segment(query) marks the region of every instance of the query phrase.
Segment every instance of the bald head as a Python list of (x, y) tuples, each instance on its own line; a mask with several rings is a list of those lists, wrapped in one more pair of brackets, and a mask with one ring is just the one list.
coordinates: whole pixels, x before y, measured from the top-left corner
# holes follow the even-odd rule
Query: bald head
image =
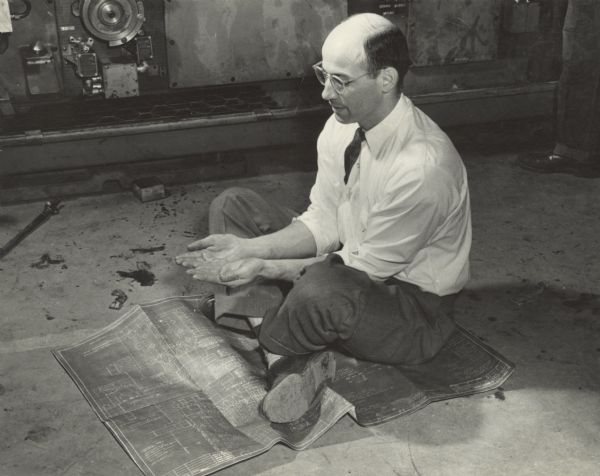
[(324, 42), (322, 50), (324, 58), (333, 54), (342, 55), (349, 64), (353, 64), (368, 71), (373, 74), (385, 67), (394, 67), (398, 73), (400, 86), (410, 64), (407, 43), (402, 31), (392, 22), (383, 16), (372, 13), (360, 13), (352, 16), (343, 21), (332, 30)]
[(382, 16), (371, 13), (363, 13), (351, 16), (338, 25), (330, 32), (323, 45), (323, 55), (326, 56), (327, 52), (336, 51), (344, 51), (349, 61), (353, 63), (367, 65), (367, 60), (364, 46), (367, 39), (372, 36), (390, 29), (394, 28), (394, 24)]

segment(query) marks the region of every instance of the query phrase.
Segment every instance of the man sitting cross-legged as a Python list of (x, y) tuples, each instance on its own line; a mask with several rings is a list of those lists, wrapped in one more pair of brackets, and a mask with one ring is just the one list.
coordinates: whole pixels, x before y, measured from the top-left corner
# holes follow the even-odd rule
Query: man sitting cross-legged
[(454, 330), (452, 311), (454, 298), (467, 281), (471, 233), (469, 196), (466, 172), (460, 157), (446, 134), (402, 93), (402, 80), (410, 64), (405, 37), (393, 23), (376, 14), (359, 14), (346, 19), (327, 36), (322, 49), (322, 60), (313, 67), (333, 112), (317, 141), (318, 170), (308, 209), (299, 216), (268, 202), (250, 190), (239, 188), (227, 190), (212, 202), (209, 215), (209, 236), (189, 245), (189, 251), (175, 258), (194, 278), (226, 285), (230, 291), (215, 295), (215, 314), (245, 316), (254, 327), (268, 356), (270, 389), (261, 405), (264, 415), (273, 422), (288, 422), (298, 419), (316, 403), (325, 384), (333, 378), (336, 364), (330, 349), (337, 348), (359, 359), (388, 364), (417, 364), (433, 357)]

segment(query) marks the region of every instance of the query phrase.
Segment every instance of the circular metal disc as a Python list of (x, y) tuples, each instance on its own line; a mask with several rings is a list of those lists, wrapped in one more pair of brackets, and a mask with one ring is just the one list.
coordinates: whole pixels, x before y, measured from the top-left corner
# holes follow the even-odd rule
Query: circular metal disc
[(81, 9), (81, 16), (85, 26), (92, 35), (102, 40), (108, 41), (111, 46), (125, 43), (131, 40), (140, 30), (144, 21), (144, 10), (142, 1), (138, 0), (84, 0)]

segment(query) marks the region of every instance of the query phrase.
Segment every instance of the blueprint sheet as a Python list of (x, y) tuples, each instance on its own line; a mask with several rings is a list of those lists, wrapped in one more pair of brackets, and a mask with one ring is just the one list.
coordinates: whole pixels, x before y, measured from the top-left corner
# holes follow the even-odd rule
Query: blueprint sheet
[(208, 474), (266, 451), (279, 441), (298, 451), (309, 446), (348, 412), (362, 425), (376, 424), (415, 411), (431, 402), (493, 389), (502, 384), (513, 370), (512, 364), (462, 329), (457, 331), (435, 359), (425, 364), (407, 367), (389, 366), (357, 361), (350, 357), (336, 354), (338, 365), (335, 383), (324, 394), (320, 406), (293, 424), (271, 424), (259, 412), (259, 405), (265, 394), (265, 367), (256, 339), (218, 326), (199, 313), (197, 297), (176, 297), (134, 307), (114, 323), (83, 342), (54, 351), (54, 355), (72, 378), (99, 417), (142, 471), (146, 475), (187, 476)]

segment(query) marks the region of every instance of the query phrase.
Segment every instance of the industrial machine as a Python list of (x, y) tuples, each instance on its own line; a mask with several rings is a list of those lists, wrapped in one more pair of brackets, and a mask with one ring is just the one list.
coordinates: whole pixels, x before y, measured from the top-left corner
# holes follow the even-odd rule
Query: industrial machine
[[(166, 84), (166, 62), (164, 40), (164, 10), (161, 2), (145, 2), (154, 6), (148, 9), (142, 0), (62, 0), (48, 1), (12, 0), (8, 3), (13, 19), (12, 33), (5, 33), (0, 72), (1, 84), (15, 103), (71, 97), (83, 97), (100, 96), (106, 99), (138, 96), (141, 88), (149, 91), (164, 88)], [(24, 12), (20, 15), (12, 14), (20, 8)]]
[[(477, 0), (435, 1), (431, 0), (0, 0), (0, 162), (1, 188), (11, 187), (17, 175), (171, 158), (174, 150), (169, 141), (177, 141), (179, 156), (299, 142), (313, 137), (320, 124), (313, 116), (325, 117), (329, 110), (322, 104), (310, 65), (319, 60), (321, 43), (332, 27), (351, 14), (370, 10), (387, 16), (402, 27), (408, 39), (413, 65), (405, 82), (406, 91), (442, 124), (495, 120), (500, 112), (491, 102), (526, 94), (528, 104), (513, 109), (513, 115), (547, 113), (559, 67), (561, 21), (567, 0)], [(150, 142), (148, 148), (131, 148), (131, 135), (141, 135)], [(194, 139), (187, 138), (182, 146), (181, 131), (197, 131)], [(467, 101), (474, 107), (457, 106), (456, 101)]]

